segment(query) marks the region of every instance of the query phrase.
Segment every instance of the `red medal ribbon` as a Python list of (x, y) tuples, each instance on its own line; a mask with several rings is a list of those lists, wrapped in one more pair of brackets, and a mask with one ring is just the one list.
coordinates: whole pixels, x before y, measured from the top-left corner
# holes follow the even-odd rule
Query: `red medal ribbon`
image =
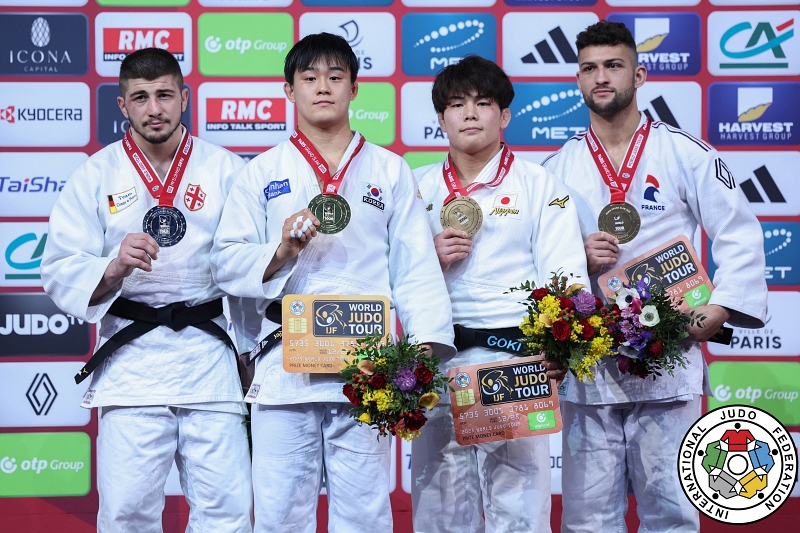
[(619, 173), (616, 172), (606, 151), (595, 135), (591, 126), (589, 128), (585, 137), (593, 159), (603, 179), (611, 191), (611, 204), (625, 203), (626, 193), (629, 189), (644, 150), (649, 134), (652, 122), (648, 117), (643, 124), (636, 130), (623, 160)]
[(323, 182), (323, 187), (322, 194), (335, 196), (350, 164), (363, 147), (365, 143), (365, 138), (361, 135), (356, 147), (345, 164), (332, 176), (329, 171), (325, 162), (321, 157), (317, 155), (318, 151), (310, 140), (299, 130), (295, 130), (290, 137), (290, 141), (299, 151)]
[(469, 196), (470, 192), (479, 188), (485, 185), (492, 187), (496, 187), (500, 185), (507, 174), (514, 159), (514, 155), (505, 143), (502, 150), (501, 159), (496, 175), (493, 180), (487, 183), (475, 182), (470, 183), (466, 188), (462, 187), (450, 153), (442, 168), (443, 177), (448, 188), (451, 191), (444, 201), (443, 205), (446, 205), (459, 196)]
[(193, 147), (192, 137), (184, 125), (183, 137), (165, 179), (163, 188), (157, 173), (133, 139), (129, 128), (122, 140), (124, 151), (152, 196), (160, 201), (158, 205), (164, 207), (172, 207), (174, 199), (187, 166)]

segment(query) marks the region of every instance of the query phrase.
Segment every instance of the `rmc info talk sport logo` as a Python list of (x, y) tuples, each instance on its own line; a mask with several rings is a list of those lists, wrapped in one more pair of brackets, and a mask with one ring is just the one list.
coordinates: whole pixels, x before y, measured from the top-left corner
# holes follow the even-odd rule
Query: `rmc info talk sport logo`
[(700, 512), (717, 521), (729, 524), (747, 524), (761, 520), (773, 513), (789, 498), (797, 479), (797, 451), (789, 432), (778, 420), (765, 411), (751, 406), (731, 405), (716, 409), (701, 417), (689, 430), (682, 441), (677, 464), (681, 485), (688, 499)]

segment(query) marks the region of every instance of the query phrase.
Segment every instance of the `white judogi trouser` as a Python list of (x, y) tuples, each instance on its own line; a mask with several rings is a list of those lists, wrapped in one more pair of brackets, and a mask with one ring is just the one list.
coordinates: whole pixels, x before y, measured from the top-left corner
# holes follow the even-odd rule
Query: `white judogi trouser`
[(625, 515), (627, 511), (627, 481), (630, 477), (637, 502), (637, 513), (640, 520), (639, 532), (699, 532), (699, 514), (681, 489), (677, 464), (680, 444), (686, 432), (700, 416), (701, 398), (698, 394), (692, 401), (657, 402), (633, 402), (616, 404), (588, 405), (565, 402), (561, 404), (563, 423), (562, 492), (563, 496), (562, 533), (626, 533)]
[(164, 487), (173, 459), (177, 464), (181, 485), (190, 507), (187, 533), (250, 533), (252, 529), (252, 496), (249, 449), (243, 415), (231, 413), (163, 406), (143, 407), (103, 407), (100, 414), (97, 444), (97, 477), (99, 497), (98, 533), (159, 533), (163, 532), (161, 520), (165, 502)]
[(253, 474), (255, 501), (255, 531), (262, 533), (317, 533), (316, 513), (324, 467), (329, 514), (328, 531), (334, 533), (392, 532), (393, 524), (389, 495), (390, 473), (390, 437), (376, 438), (379, 433), (366, 425), (360, 425), (348, 416), (349, 403), (307, 403), (273, 406), (254, 404), (252, 412)]
[(549, 436), (523, 438), (500, 442), (461, 446), (456, 442), (451, 408), (446, 404), (433, 409), (419, 437), (413, 441), (411, 466), (413, 523), (415, 533), (502, 533), (506, 532), (549, 533), (551, 504)]

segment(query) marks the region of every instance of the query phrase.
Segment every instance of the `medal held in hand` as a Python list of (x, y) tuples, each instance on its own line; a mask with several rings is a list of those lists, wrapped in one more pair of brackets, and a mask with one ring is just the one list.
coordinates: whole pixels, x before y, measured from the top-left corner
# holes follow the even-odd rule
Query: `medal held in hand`
[(191, 154), (193, 146), (192, 138), (187, 127), (183, 126), (183, 136), (163, 184), (158, 178), (156, 172), (132, 138), (130, 127), (123, 138), (123, 149), (153, 198), (158, 199), (158, 205), (152, 208), (145, 214), (142, 227), (144, 232), (153, 237), (160, 247), (170, 247), (179, 243), (186, 234), (187, 224), (185, 217), (179, 209), (173, 206), (174, 199), (176, 195)]
[(487, 183), (474, 181), (465, 188), (461, 186), (452, 158), (449, 154), (443, 166), (443, 177), (448, 188), (451, 191), (444, 201), (440, 213), (440, 221), (443, 229), (452, 228), (466, 232), (468, 237), (474, 236), (479, 230), (482, 224), (483, 215), (479, 203), (468, 196), (470, 192), (485, 185), (496, 187), (500, 185), (507, 174), (514, 157), (507, 145), (503, 145), (500, 161), (496, 175), (492, 181)]
[(626, 193), (629, 189), (644, 150), (649, 134), (652, 122), (647, 117), (644, 122), (636, 131), (622, 162), (619, 174), (613, 168), (610, 158), (590, 126), (585, 138), (588, 145), (593, 159), (604, 181), (611, 191), (611, 203), (602, 209), (598, 218), (598, 226), (599, 230), (610, 234), (617, 238), (620, 244), (624, 244), (633, 240), (639, 232), (641, 225), (641, 218), (635, 207), (629, 203), (625, 202)]
[(349, 223), (351, 216), (351, 209), (346, 199), (338, 194), (338, 190), (350, 164), (363, 147), (365, 139), (362, 135), (347, 161), (332, 177), (325, 162), (317, 155), (318, 151), (307, 137), (299, 130), (295, 130), (290, 137), (290, 141), (300, 152), (324, 184), (322, 193), (314, 197), (309, 203), (308, 208), (320, 222), (317, 231), (324, 234), (334, 234), (343, 230)]

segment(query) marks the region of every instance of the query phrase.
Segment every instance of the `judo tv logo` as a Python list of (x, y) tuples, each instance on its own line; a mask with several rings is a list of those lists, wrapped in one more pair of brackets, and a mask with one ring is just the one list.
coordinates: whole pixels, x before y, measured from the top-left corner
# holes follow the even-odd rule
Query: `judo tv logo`
[(677, 466), (683, 490), (689, 500), (700, 512), (717, 521), (729, 524), (746, 524), (760, 521), (778, 510), (790, 495), (797, 479), (797, 450), (789, 433), (781, 423), (766, 411), (746, 405), (733, 405), (713, 410), (702, 417), (689, 429), (681, 444)]
[(695, 13), (660, 13), (656, 14), (640, 13), (625, 14), (613, 13), (608, 16), (608, 20), (625, 24), (634, 36), (639, 64), (647, 68), (648, 76), (669, 75), (695, 75), (700, 71), (701, 61), (701, 51), (700, 34), (701, 28), (700, 17)]
[(492, 61), (496, 61), (496, 21), (492, 15), (484, 13), (468, 13), (424, 14), (412, 13), (404, 16), (402, 20), (402, 69), (406, 75), (434, 75), (447, 66), (458, 62), (463, 56), (475, 54)]
[(800, 42), (795, 34), (795, 19), (800, 19), (800, 11), (767, 11), (761, 12), (728, 11), (711, 13), (708, 19), (708, 69), (714, 75), (800, 75)]
[(90, 328), (88, 323), (58, 309), (49, 297), (43, 294), (8, 294), (0, 294), (0, 355), (5, 356), (32, 355), (59, 355), (82, 356), (90, 352)]
[(599, 20), (594, 13), (570, 13), (569, 17), (564, 17), (563, 13), (540, 13), (507, 13), (503, 19), (503, 48), (504, 66), (508, 75), (527, 76), (574, 76), (578, 69), (577, 49), (574, 44), (578, 33)]
[(88, 20), (84, 14), (50, 14), (46, 15), (28, 14), (0, 14), (0, 34), (4, 35), (0, 48), (0, 75), (85, 75), (88, 70)]
[(512, 119), (505, 133), (507, 142), (514, 145), (561, 145), (572, 136), (585, 131), (589, 120), (589, 114), (581, 93), (575, 83), (514, 83), (516, 96), (511, 106)]
[(773, 83), (713, 83), (709, 89), (709, 126), (708, 136), (711, 143), (722, 145), (800, 145), (800, 138), (795, 129), (800, 122), (800, 108), (796, 104), (800, 99), (800, 82), (775, 82)]

